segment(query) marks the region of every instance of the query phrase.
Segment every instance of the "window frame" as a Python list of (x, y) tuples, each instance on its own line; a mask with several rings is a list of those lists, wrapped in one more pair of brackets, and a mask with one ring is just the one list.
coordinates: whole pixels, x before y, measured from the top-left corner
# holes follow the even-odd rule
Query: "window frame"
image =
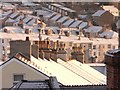
[(12, 78), (13, 82), (13, 85), (17, 84), (17, 83), (21, 81), (15, 81), (15, 77), (13, 76), (18, 75), (23, 75), (23, 79), (22, 80), (26, 79), (25, 78), (25, 73), (18, 73), (16, 74), (17, 73), (13, 74)]

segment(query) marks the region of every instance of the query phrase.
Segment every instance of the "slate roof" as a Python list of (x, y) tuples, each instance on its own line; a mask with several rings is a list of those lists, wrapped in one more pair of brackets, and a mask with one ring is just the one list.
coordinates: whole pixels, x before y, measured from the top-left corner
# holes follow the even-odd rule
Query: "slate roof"
[(99, 10), (92, 15), (93, 16), (100, 16), (106, 12), (105, 10)]
[(31, 89), (50, 89), (49, 83), (46, 79), (46, 81), (31, 81), (23, 80), (21, 81), (11, 88), (10, 90), (15, 90), (16, 89), (18, 90), (21, 89), (19, 90), (24, 89), (28, 89), (26, 90)]

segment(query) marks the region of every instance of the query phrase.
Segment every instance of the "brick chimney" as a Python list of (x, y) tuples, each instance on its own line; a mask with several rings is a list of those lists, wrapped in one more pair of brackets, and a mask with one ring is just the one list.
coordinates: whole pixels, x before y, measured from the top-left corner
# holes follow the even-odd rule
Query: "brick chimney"
[(22, 29), (23, 27), (23, 19), (20, 19), (19, 24), (18, 22), (18, 27), (19, 25)]
[(60, 58), (65, 61), (68, 61), (68, 58), (67, 53), (65, 49), (65, 43), (61, 42), (59, 40), (55, 43), (54, 48), (51, 52), (51, 59), (57, 62), (57, 59)]
[(10, 57), (14, 56), (15, 54), (20, 52), (29, 58), (30, 58), (31, 54), (31, 42), (29, 41), (29, 37), (26, 37), (26, 41), (19, 40), (11, 41), (10, 42)]
[(47, 59), (48, 61), (50, 58), (51, 49), (50, 46), (50, 39), (48, 37), (47, 39), (43, 41), (39, 41), (39, 46), (40, 54), (39, 52), (40, 56), (39, 54), (40, 58), (44, 59), (43, 58), (43, 57)]
[[(119, 39), (118, 40), (119, 44), (118, 49), (107, 51), (107, 53), (105, 55), (105, 63), (107, 67), (107, 90), (120, 90), (120, 19), (119, 17), (117, 24), (118, 24), (117, 27), (119, 34)], [(118, 9), (120, 10), (120, 2), (117, 3), (119, 4)], [(120, 11), (119, 13), (120, 16)]]
[(105, 58), (105, 63), (107, 67), (107, 90), (120, 90), (120, 49), (116, 49), (118, 50), (111, 50), (106, 53)]
[(85, 63), (84, 59), (84, 55), (83, 51), (81, 47), (73, 47), (72, 50), (73, 50), (71, 54), (71, 59), (75, 59), (83, 63)]

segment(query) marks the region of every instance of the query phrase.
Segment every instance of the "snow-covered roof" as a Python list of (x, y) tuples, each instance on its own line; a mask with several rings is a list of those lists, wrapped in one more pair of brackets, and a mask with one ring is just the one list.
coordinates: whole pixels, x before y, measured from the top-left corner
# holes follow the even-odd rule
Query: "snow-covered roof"
[(0, 18), (2, 18), (3, 10), (0, 9)]
[(51, 26), (49, 27), (44, 28), (47, 30), (50, 29), (52, 30), (54, 34), (58, 34), (59, 32), (57, 31), (61, 29), (59, 27)]
[(83, 19), (87, 17), (87, 15), (78, 15), (78, 19), (79, 18)]
[(10, 10), (8, 11), (3, 13), (4, 16), (6, 16), (12, 13), (12, 11)]
[(116, 23), (117, 28), (119, 29), (120, 27), (120, 19), (118, 19), (118, 21)]
[(58, 20), (57, 21), (58, 23), (62, 23), (70, 17), (64, 16), (62, 17)]
[(49, 15), (50, 13), (50, 12), (43, 10), (36, 10), (38, 15)]
[(3, 8), (1, 9), (7, 10), (14, 9), (16, 7), (10, 3), (3, 3)]
[(15, 12), (9, 16), (11, 17), (9, 18), (13, 18), (12, 19), (19, 15), (19, 12)]
[(102, 6), (103, 9), (110, 12), (111, 13), (115, 16), (119, 16), (119, 11), (116, 7), (111, 5), (110, 6), (106, 5), (108, 6)]
[(105, 10), (99, 10), (92, 15), (93, 16), (100, 16), (106, 12)]
[(26, 0), (24, 1), (22, 0), (22, 4), (26, 6), (35, 6), (36, 4), (32, 2)]
[(105, 31), (102, 33), (98, 35), (101, 37), (107, 36), (108, 38), (112, 38), (114, 33), (111, 29), (110, 31)]
[(4, 63), (3, 61), (0, 61), (0, 65)]
[(49, 18), (55, 15), (56, 15), (56, 13), (53, 13), (43, 16), (45, 18)]
[(55, 4), (50, 4), (57, 7), (61, 7), (62, 5), (54, 3)]
[(72, 35), (69, 37), (67, 37), (63, 35), (60, 40), (59, 37), (58, 39), (59, 35), (55, 34), (50, 36), (46, 35), (42, 35), (42, 38), (43, 40), (47, 38), (48, 37), (50, 38), (48, 39), (55, 41), (59, 40), (59, 41), (67, 43), (66, 42), (80, 43), (91, 43), (94, 42), (88, 39), (90, 38), (85, 37), (81, 37), (80, 41), (79, 39), (78, 41), (78, 36)]
[(0, 22), (2, 22), (6, 17), (7, 16), (4, 16), (0, 17)]
[(76, 11), (69, 8), (65, 7), (60, 7), (62, 9), (70, 12), (74, 12)]
[(102, 8), (108, 11), (108, 10), (112, 10), (115, 11), (113, 10), (118, 11), (118, 10), (115, 6), (109, 5), (111, 6), (108, 5), (106, 6), (102, 6)]
[(14, 20), (10, 18), (9, 18), (4, 22), (15, 22), (15, 20)]
[(19, 20), (24, 18), (24, 14), (20, 15), (15, 19), (15, 21), (19, 21)]
[(76, 28), (74, 27), (76, 27), (81, 23), (83, 22), (78, 20), (76, 21), (69, 26), (70, 27)]
[(88, 23), (86, 22), (82, 22), (79, 26), (80, 29), (82, 29), (88, 25)]
[(119, 33), (115, 32), (114, 31), (112, 39), (113, 38), (118, 38), (118, 34)]
[(39, 40), (38, 35), (36, 34), (27, 34), (21, 33), (23, 34), (19, 33), (8, 33), (0, 32), (0, 38), (5, 39), (5, 38), (13, 40), (25, 40), (28, 35), (31, 41)]
[(100, 26), (91, 26), (86, 29), (83, 30), (86, 32), (92, 32), (96, 33), (101, 31), (102, 29), (102, 27)]
[(26, 23), (32, 19), (32, 17), (31, 16), (27, 16), (24, 20), (23, 18), (23, 22)]
[[(39, 71), (43, 73), (48, 76), (56, 76), (56, 77), (58, 81), (59, 82), (64, 85), (97, 85), (106, 84), (106, 76), (105, 76), (102, 74), (93, 69), (91, 69), (91, 67), (85, 65), (81, 65), (81, 63), (77, 61), (77, 64), (79, 65), (68, 64), (65, 62), (63, 62), (67, 64), (66, 65), (70, 66), (74, 69), (69, 68), (71, 67), (65, 68), (67, 67), (63, 66), (63, 63), (57, 63), (52, 60), (49, 61), (45, 59), (44, 60), (39, 58), (39, 59), (34, 58), (32, 55), (31, 60), (31, 62), (29, 59), (29, 61), (22, 59), (21, 55), (20, 57), (18, 57), (21, 61), (22, 62), (23, 62), (29, 65), (33, 68), (34, 68)], [(91, 75), (90, 71), (91, 72), (94, 71), (95, 73), (95, 74), (93, 73), (92, 75), (94, 74), (94, 77), (92, 76)], [(61, 59), (58, 59), (58, 61), (61, 61)], [(71, 70), (75, 69), (74, 70), (74, 71)], [(79, 75), (78, 73), (79, 71)], [(66, 73), (63, 73), (64, 72)]]
[[(40, 59), (37, 59), (33, 57), (31, 57), (31, 61), (36, 63), (39, 68), (39, 66), (44, 69), (45, 69), (45, 71), (41, 71), (44, 73), (48, 75), (49, 76), (56, 76), (58, 81), (59, 82), (63, 84), (64, 85), (91, 85), (102, 84), (106, 84), (106, 76), (100, 73), (87, 65), (85, 65), (75, 60), (71, 62), (70, 61), (66, 62), (65, 62), (60, 59), (56, 60), (59, 62), (57, 63), (52, 60), (49, 61), (45, 59), (43, 60), (39, 58)], [(44, 72), (47, 71), (51, 73), (51, 75)], [(66, 73), (63, 73), (64, 72)]]
[(61, 14), (58, 14), (56, 15), (49, 20), (51, 20), (55, 21), (61, 17)]
[(30, 25), (33, 25), (35, 23), (35, 19), (33, 19), (26, 24)]
[(65, 7), (59, 4), (52, 4), (52, 5), (60, 8), (61, 9), (71, 12), (75, 12), (76, 11), (69, 8)]
[(8, 33), (22, 33), (23, 29), (17, 26), (12, 27), (14, 26), (7, 26), (5, 27), (2, 29), (1, 28), (1, 32), (5, 32), (2, 30), (6, 29), (7, 29)]
[(75, 21), (73, 20), (75, 19), (70, 19), (68, 20), (64, 23), (63, 24), (64, 26), (68, 26)]

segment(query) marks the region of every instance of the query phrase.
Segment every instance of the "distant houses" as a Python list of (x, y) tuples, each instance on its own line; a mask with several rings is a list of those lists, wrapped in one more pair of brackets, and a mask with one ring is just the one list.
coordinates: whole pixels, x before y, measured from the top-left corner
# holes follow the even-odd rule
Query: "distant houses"
[(109, 25), (107, 24), (111, 25), (114, 21), (114, 17), (113, 14), (108, 11), (104, 10), (99, 10), (92, 15), (93, 19), (97, 24), (101, 26), (105, 25)]

